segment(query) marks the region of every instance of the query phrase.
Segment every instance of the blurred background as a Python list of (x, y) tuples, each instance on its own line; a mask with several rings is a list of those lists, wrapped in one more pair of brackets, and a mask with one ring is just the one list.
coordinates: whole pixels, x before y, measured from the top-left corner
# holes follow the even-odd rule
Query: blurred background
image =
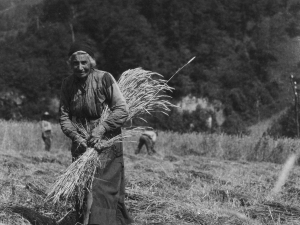
[[(270, 135), (293, 137), (297, 135), (294, 116), (294, 97), (289, 75), (294, 74), (296, 83), (300, 77), (299, 73), (300, 65), (300, 0), (118, 0), (0, 0), (0, 118), (6, 120), (16, 120), (37, 121), (45, 110), (51, 112), (53, 122), (57, 122), (61, 81), (70, 74), (67, 64), (67, 54), (70, 44), (76, 40), (87, 40), (92, 43), (95, 49), (98, 69), (108, 71), (118, 79), (124, 71), (138, 67), (160, 73), (167, 80), (183, 65), (196, 55), (195, 60), (172, 78), (168, 84), (176, 89), (171, 94), (173, 103), (180, 107), (171, 110), (168, 117), (161, 113), (155, 113), (147, 119), (147, 126), (152, 126), (156, 129), (180, 132), (199, 132), (237, 134), (249, 134), (253, 132), (266, 132)], [(133, 121), (133, 125), (144, 125), (142, 121)]]

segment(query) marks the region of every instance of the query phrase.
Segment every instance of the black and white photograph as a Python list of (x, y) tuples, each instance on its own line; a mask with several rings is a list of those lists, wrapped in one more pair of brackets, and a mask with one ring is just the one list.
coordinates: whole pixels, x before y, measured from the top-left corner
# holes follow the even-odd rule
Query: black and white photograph
[(292, 225), (300, 224), (300, 58), (300, 0), (0, 0), (0, 225)]

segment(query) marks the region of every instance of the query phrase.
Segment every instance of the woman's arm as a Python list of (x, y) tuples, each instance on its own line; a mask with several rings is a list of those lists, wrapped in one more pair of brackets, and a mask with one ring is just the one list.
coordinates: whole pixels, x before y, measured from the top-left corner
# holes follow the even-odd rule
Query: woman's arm
[(66, 87), (66, 80), (65, 80), (62, 85), (61, 89), (60, 106), (60, 116), (59, 120), (61, 127), (62, 130), (65, 135), (74, 141), (81, 142), (79, 141), (84, 141), (84, 140), (79, 134), (73, 124), (70, 118), (71, 117), (70, 113), (68, 95)]
[(106, 98), (105, 102), (109, 107), (111, 111), (110, 115), (108, 116), (106, 120), (102, 122), (102, 126), (104, 127), (106, 131), (109, 131), (117, 128), (122, 126), (126, 121), (128, 117), (129, 113), (129, 111), (128, 106), (124, 97), (120, 90), (118, 85), (117, 83), (111, 74), (107, 73), (106, 73), (103, 78), (103, 92)]

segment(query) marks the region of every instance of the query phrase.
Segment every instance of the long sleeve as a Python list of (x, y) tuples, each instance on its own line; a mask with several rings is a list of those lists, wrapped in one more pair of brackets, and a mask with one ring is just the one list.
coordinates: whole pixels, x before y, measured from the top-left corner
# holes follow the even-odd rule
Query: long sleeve
[(71, 117), (70, 112), (69, 104), (70, 104), (68, 100), (66, 86), (66, 80), (65, 80), (62, 85), (61, 91), (60, 104), (60, 117), (59, 121), (61, 126), (61, 128), (64, 134), (73, 140), (77, 137), (79, 136), (79, 135), (76, 128), (73, 125), (70, 118)]
[(110, 115), (108, 116), (106, 120), (102, 122), (102, 127), (103, 125), (107, 132), (117, 128), (122, 126), (126, 121), (129, 112), (128, 107), (126, 103), (126, 101), (121, 92), (117, 83), (111, 74), (107, 73), (104, 76), (102, 81), (104, 90), (103, 91), (106, 98), (106, 103), (109, 107), (111, 111)]

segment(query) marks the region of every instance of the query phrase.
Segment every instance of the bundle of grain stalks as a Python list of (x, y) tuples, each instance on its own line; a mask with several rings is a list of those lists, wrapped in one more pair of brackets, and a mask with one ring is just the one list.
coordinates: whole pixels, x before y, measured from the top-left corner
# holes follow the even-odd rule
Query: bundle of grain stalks
[[(109, 158), (110, 147), (115, 143), (122, 141), (131, 136), (139, 130), (139, 127), (131, 130), (124, 130), (122, 134), (105, 141), (101, 143), (103, 151), (99, 153), (93, 148), (88, 148), (83, 155), (69, 166), (64, 174), (60, 176), (58, 180), (53, 185), (48, 193), (46, 200), (55, 204), (62, 200), (66, 202), (76, 196), (82, 203), (86, 193), (86, 191), (90, 190), (94, 175), (97, 167), (104, 168)], [(127, 102), (129, 109), (129, 115), (128, 120), (135, 118), (140, 118), (146, 114), (150, 114), (155, 111), (166, 113), (174, 105), (167, 100), (168, 97), (167, 92), (174, 90), (168, 85), (166, 80), (162, 79), (162, 75), (154, 72), (144, 70), (141, 68), (135, 68), (137, 69), (127, 70), (122, 74), (118, 82), (119, 87)], [(86, 139), (89, 135), (90, 130), (85, 125), (79, 124), (74, 124)], [(99, 121), (99, 123), (105, 120), (110, 113), (109, 107), (106, 107)]]

